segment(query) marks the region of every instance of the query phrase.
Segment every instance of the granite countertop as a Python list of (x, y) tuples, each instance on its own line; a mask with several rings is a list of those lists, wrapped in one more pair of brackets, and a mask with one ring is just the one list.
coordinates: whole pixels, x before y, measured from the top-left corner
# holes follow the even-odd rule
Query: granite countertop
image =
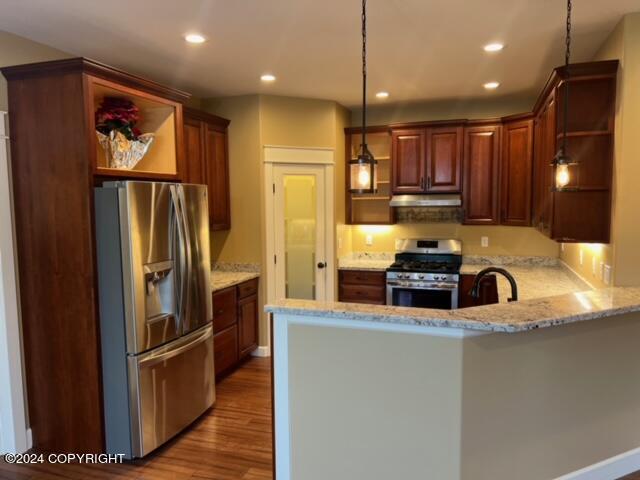
[(212, 292), (214, 292), (237, 285), (260, 276), (260, 272), (234, 271), (229, 271), (213, 270), (211, 273), (211, 286)]
[[(579, 279), (560, 264), (557, 258), (547, 257), (478, 256), (463, 256), (462, 274), (476, 274), (481, 270), (490, 266), (500, 266), (509, 271), (516, 280), (518, 286), (519, 300), (525, 300), (592, 289), (589, 285)], [(393, 262), (392, 254), (357, 254), (349, 257), (339, 259), (339, 269), (369, 271), (385, 271)], [(508, 280), (502, 275), (497, 275), (499, 302), (506, 303), (511, 294), (511, 289)]]
[[(591, 290), (590, 286), (573, 275), (565, 268), (559, 265), (553, 266), (517, 266), (505, 265), (501, 267), (506, 269), (515, 279), (517, 284), (519, 300), (526, 300), (582, 291)], [(496, 274), (498, 286), (498, 295), (500, 303), (506, 303), (511, 294), (511, 288), (507, 279), (502, 275)], [(469, 264), (462, 264), (461, 274), (476, 274), (489, 265)]]
[(302, 300), (283, 300), (264, 307), (267, 312), (309, 316), (316, 316), (334, 319), (357, 320), (434, 327), (444, 327), (496, 332), (519, 332), (582, 321), (604, 318), (625, 313), (640, 311), (640, 287), (615, 287), (613, 288), (577, 292), (509, 303), (489, 305), (453, 310), (443, 310), (331, 302), (321, 302)]

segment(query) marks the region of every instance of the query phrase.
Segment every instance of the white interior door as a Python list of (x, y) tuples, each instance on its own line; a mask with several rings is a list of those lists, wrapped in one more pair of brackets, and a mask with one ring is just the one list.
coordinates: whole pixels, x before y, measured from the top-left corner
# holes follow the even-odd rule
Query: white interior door
[(331, 227), (328, 222), (332, 216), (327, 212), (329, 179), (327, 179), (327, 167), (323, 165), (282, 164), (273, 166), (273, 177), (274, 199), (273, 205), (275, 261), (275, 299), (287, 298), (292, 299), (331, 300), (330, 288), (333, 268), (328, 242), (332, 240)]

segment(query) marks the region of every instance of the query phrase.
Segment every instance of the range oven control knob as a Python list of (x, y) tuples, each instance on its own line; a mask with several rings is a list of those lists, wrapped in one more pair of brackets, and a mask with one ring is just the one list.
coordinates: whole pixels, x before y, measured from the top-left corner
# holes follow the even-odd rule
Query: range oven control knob
[(424, 280), (425, 276), (424, 274), (420, 274), (419, 273), (418, 278), (422, 280), (423, 278)]

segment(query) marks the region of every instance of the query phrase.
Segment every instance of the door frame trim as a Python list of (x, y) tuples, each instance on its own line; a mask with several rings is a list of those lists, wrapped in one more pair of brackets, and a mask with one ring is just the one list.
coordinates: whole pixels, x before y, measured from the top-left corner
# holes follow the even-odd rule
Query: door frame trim
[[(326, 223), (325, 233), (327, 270), (326, 291), (326, 299), (331, 302), (335, 296), (335, 165), (335, 151), (329, 148), (299, 147), (285, 147), (264, 145), (263, 149), (264, 171), (265, 213), (265, 231), (266, 287), (267, 293), (266, 304), (273, 303), (275, 299), (275, 266), (273, 260), (275, 253), (274, 203), (273, 185), (274, 181), (274, 167), (278, 165), (296, 164), (305, 166), (319, 166), (324, 167), (326, 201), (325, 199)], [(301, 156), (305, 157), (307, 161), (300, 161)], [(292, 161), (295, 157), (296, 161)]]

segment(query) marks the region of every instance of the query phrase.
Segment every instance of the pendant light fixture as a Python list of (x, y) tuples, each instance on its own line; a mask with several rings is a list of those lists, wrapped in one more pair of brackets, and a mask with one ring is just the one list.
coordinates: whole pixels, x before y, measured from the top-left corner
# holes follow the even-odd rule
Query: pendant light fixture
[(366, 0), (362, 0), (362, 139), (359, 151), (356, 159), (350, 159), (349, 163), (350, 169), (350, 193), (375, 193), (377, 190), (377, 162), (367, 147), (366, 138), (366, 31)]
[(569, 166), (577, 164), (569, 156), (567, 150), (567, 143), (568, 139), (567, 132), (569, 109), (570, 66), (571, 40), (571, 30), (572, 26), (571, 22), (572, 4), (572, 0), (567, 0), (566, 34), (565, 41), (566, 48), (565, 53), (565, 73), (563, 103), (563, 133), (562, 142), (560, 147), (553, 162), (555, 169), (555, 186), (557, 190), (561, 190), (567, 186), (571, 180), (571, 176)]

